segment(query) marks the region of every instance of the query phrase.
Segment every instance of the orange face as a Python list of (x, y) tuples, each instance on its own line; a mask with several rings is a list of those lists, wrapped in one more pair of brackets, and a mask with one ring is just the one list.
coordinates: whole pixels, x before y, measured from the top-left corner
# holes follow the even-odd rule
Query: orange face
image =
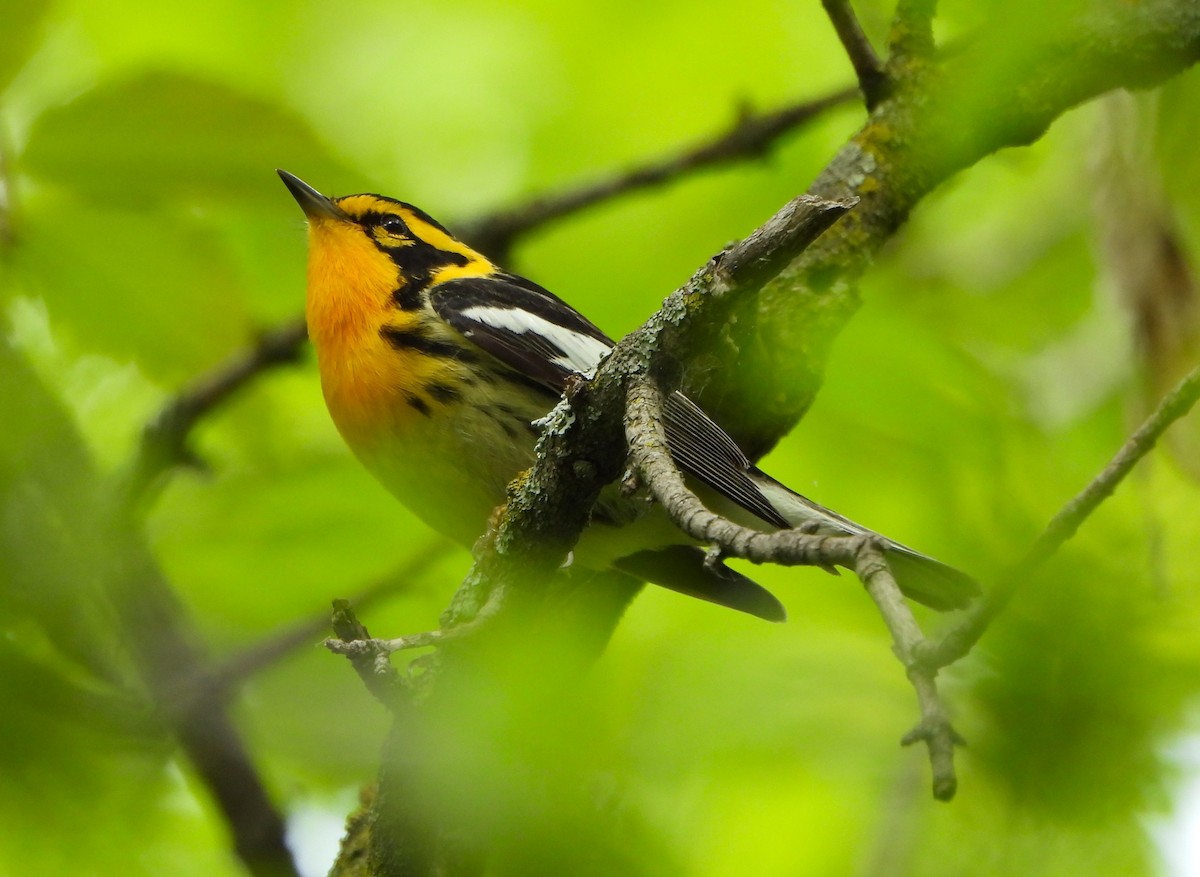
[(397, 287), (397, 267), (381, 253), (356, 224), (320, 216), (309, 220), (308, 287), (306, 313), (310, 337), (316, 349), (324, 395), (333, 419), (352, 447), (371, 438), (372, 432), (388, 424), (396, 393), (421, 377), (413, 372), (416, 363), (407, 362), (386, 344), (378, 331), (390, 316), (392, 291)]
[[(307, 317), (310, 336), (316, 348), (325, 398), (333, 419), (351, 447), (360, 452), (407, 428), (446, 401), (445, 387), (455, 386), (463, 367), (457, 360), (422, 355), (421, 343), (463, 343), (430, 310), (422, 291), (432, 285), (456, 277), (483, 275), (496, 270), (489, 261), (460, 242), (429, 217), (410, 205), (373, 195), (353, 195), (338, 199), (317, 201), (309, 210), (309, 243)], [(406, 346), (396, 341), (404, 338), (418, 340)]]

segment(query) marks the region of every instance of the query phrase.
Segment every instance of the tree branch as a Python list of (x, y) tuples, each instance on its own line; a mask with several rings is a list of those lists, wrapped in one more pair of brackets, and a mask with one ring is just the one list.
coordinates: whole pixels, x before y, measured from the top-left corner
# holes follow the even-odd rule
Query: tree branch
[(284, 822), (272, 801), (237, 730), (223, 705), (194, 695), (210, 688), (205, 680), (209, 664), (196, 631), (146, 549), (134, 535), (137, 530), (122, 499), (112, 515), (112, 542), (125, 541), (113, 554), (120, 565), (102, 578), (119, 623), (122, 640), (134, 657), (134, 663), (151, 698), (203, 786), (208, 790), (227, 825), (238, 856), (254, 877), (296, 877), (296, 871), (285, 841)]
[(766, 532), (742, 526), (710, 511), (686, 485), (680, 472), (671, 458), (663, 425), (663, 399), (659, 387), (647, 375), (635, 375), (629, 380), (625, 420), (625, 430), (632, 469), (677, 526), (687, 535), (703, 544), (718, 546), (722, 554), (761, 563), (857, 568), (862, 554), (872, 545), (873, 538), (817, 534), (799, 529)]
[[(796, 255), (848, 209), (847, 205), (800, 197), (787, 205), (756, 233), (713, 259), (673, 295), (647, 324), (618, 343), (589, 382), (581, 378), (567, 387), (566, 397), (546, 419), (534, 466), (510, 485), (508, 502), (496, 525), (477, 546), (476, 563), (443, 620), (447, 634), (468, 627), (470, 636), (440, 636), (433, 698), (441, 691), (453, 703), (455, 684), (481, 685), (504, 698), (526, 691), (556, 691), (555, 680), (574, 677), (578, 663), (595, 655), (592, 642), (580, 650), (575, 635), (581, 622), (564, 626), (550, 599), (552, 581), (585, 525), (602, 487), (618, 478), (626, 455), (622, 421), (627, 381), (678, 353), (702, 321), (718, 315), (740, 297), (752, 295), (770, 273)], [(409, 791), (422, 768), (400, 752), (381, 772), (379, 818), (390, 829), (373, 832), (372, 861), (380, 862), (382, 874), (429, 873), (463, 844), (452, 827), (432, 825)], [(621, 590), (602, 607), (601, 630), (611, 630), (608, 620), (622, 610), (632, 589)], [(561, 646), (549, 659), (543, 651), (548, 640)], [(394, 746), (405, 746), (399, 727), (393, 734)], [(479, 607), (484, 607), (487, 623), (479, 625)], [(591, 577), (578, 586), (584, 590), (596, 583)]]
[(928, 642), (915, 619), (877, 545), (869, 544), (860, 554), (855, 571), (879, 610), (892, 636), (894, 652), (905, 668), (909, 680), (917, 696), (921, 717), (920, 722), (902, 738), (902, 745), (925, 742), (930, 760), (933, 796), (938, 800), (949, 801), (954, 797), (957, 787), (954, 759), (955, 747), (964, 742), (950, 723), (936, 685), (937, 670), (920, 663), (916, 657)]
[[(789, 265), (757, 295), (716, 296), (696, 314), (692, 308), (721, 283), (718, 267), (739, 262), (733, 251), (715, 260), (673, 296), (647, 325), (621, 342), (590, 383), (569, 389), (567, 401), (548, 417), (535, 466), (513, 485), (506, 514), (475, 569), (476, 582), (533, 596), (539, 590), (531, 584), (553, 573), (582, 529), (600, 487), (618, 474), (611, 464), (623, 447), (613, 413), (624, 409), (628, 377), (647, 373), (648, 363), (689, 363), (689, 344), (732, 321), (723, 318), (725, 307), (737, 311), (730, 372), (745, 371), (756, 375), (756, 387), (715, 381), (701, 391), (702, 405), (721, 422), (735, 426), (735, 438), (754, 455), (762, 452), (798, 418), (812, 397), (828, 343), (853, 312), (857, 302), (847, 284), (903, 220), (910, 208), (938, 181), (998, 146), (1022, 141), (1068, 106), (1121, 80), (1154, 81), (1191, 62), (1200, 51), (1200, 11), (1172, 6), (1165, 0), (1132, 6), (1113, 1), (1102, 16), (1039, 33), (1032, 48), (1013, 58), (1011, 45), (978, 44), (951, 59), (929, 83), (928, 100), (889, 102), (878, 107), (866, 129), (839, 154), (810, 190), (817, 197), (862, 197), (862, 206), (800, 256), (778, 260)], [(992, 100), (997, 64), (1005, 71), (999, 82), (1006, 95), (1019, 86), (1029, 101)], [(747, 553), (769, 545), (773, 534), (746, 537)], [(827, 545), (821, 552), (843, 551), (850, 564), (860, 547)], [(788, 546), (802, 558), (813, 543)]]
[[(510, 486), (508, 504), (465, 587), (536, 592), (530, 582), (543, 580), (557, 569), (581, 533), (601, 488), (618, 478), (627, 451), (622, 427), (627, 381), (690, 355), (698, 338), (724, 324), (724, 316), (741, 298), (750, 297), (772, 276), (846, 213), (852, 205), (802, 196), (790, 202), (747, 238), (721, 252), (667, 299), (658, 313), (639, 329), (622, 339), (588, 382), (580, 379), (568, 388), (565, 399), (546, 419), (534, 466)], [(475, 597), (467, 605), (482, 605), (487, 597)]]
[(395, 710), (400, 704), (400, 699), (405, 689), (405, 683), (390, 663), (389, 656), (391, 651), (381, 646), (380, 641), (371, 637), (366, 627), (358, 619), (349, 601), (339, 599), (333, 601), (332, 625), (336, 640), (327, 641), (327, 645), (338, 653), (347, 657), (366, 688), (389, 710)]
[(663, 398), (653, 379), (637, 375), (630, 380), (626, 416), (626, 431), (632, 467), (642, 482), (681, 530), (701, 543), (715, 546), (722, 555), (786, 565), (844, 566), (854, 569), (878, 608), (892, 636), (895, 654), (904, 666), (919, 703), (922, 721), (902, 739), (906, 745), (923, 740), (928, 747), (933, 777), (933, 795), (940, 800), (949, 800), (955, 795), (954, 746), (962, 741), (950, 725), (936, 688), (936, 669), (917, 662), (916, 657), (927, 642), (893, 578), (874, 537), (823, 536), (794, 529), (768, 533), (743, 527), (709, 511), (689, 489), (670, 455), (663, 423)]
[(897, 6), (889, 36), (889, 67), (895, 69), (910, 62), (930, 59), (934, 55), (935, 47), (932, 25), (936, 12), (937, 0), (898, 0)]
[[(863, 202), (849, 218), (802, 255), (756, 298), (739, 306), (728, 344), (683, 375), (682, 389), (731, 433), (752, 459), (768, 451), (805, 414), (820, 385), (832, 341), (857, 310), (859, 301), (853, 284), (924, 196), (950, 176), (1000, 148), (1032, 142), (1062, 111), (1115, 87), (1146, 87), (1188, 67), (1200, 57), (1200, 7), (1184, 0), (1150, 0), (1134, 4), (1116, 0), (1048, 6), (1037, 28), (1029, 29), (1026, 4), (998, 5), (975, 39), (951, 57), (936, 57), (920, 71), (918, 81), (897, 89), (896, 97), (878, 105), (864, 127), (844, 146), (810, 187), (809, 194), (831, 199), (857, 195)], [(754, 375), (753, 381), (738, 380), (738, 375)]]
[(521, 205), (493, 213), (477, 221), (460, 224), (462, 237), (498, 261), (505, 262), (515, 239), (531, 231), (605, 201), (637, 191), (648, 189), (681, 179), (696, 172), (736, 161), (760, 157), (783, 136), (832, 108), (851, 101), (856, 93), (851, 89), (842, 89), (815, 100), (803, 101), (766, 113), (743, 112), (732, 128), (724, 133), (683, 148), (663, 158), (650, 160), (605, 178), (536, 197)]
[(1154, 412), (1123, 445), (1102, 472), (1056, 514), (1022, 560), (1009, 571), (974, 609), (970, 610), (934, 647), (923, 648), (918, 656), (921, 664), (933, 668), (944, 667), (967, 654), (994, 619), (1029, 580), (1038, 568), (1075, 534), (1080, 526), (1113, 491), (1173, 423), (1188, 413), (1200, 397), (1200, 367), (1196, 367), (1166, 396)]
[(276, 366), (298, 361), (306, 335), (306, 327), (303, 318), (287, 322), (264, 332), (250, 349), (238, 352), (212, 371), (198, 378), (166, 403), (155, 417), (144, 429), (137, 453), (130, 466), (125, 489), (130, 502), (140, 502), (170, 468), (183, 464), (202, 467), (202, 462), (187, 445), (192, 431), (203, 417), (220, 406), (258, 375)]
[[(767, 319), (743, 321), (764, 331), (744, 349), (746, 362), (764, 364), (763, 374), (776, 376), (761, 387), (783, 403), (764, 407), (756, 394), (717, 385), (700, 401), (723, 422), (742, 425), (735, 436), (753, 457), (763, 453), (799, 418), (811, 400), (829, 341), (857, 306), (847, 287), (829, 278), (853, 279), (921, 197), (942, 179), (1002, 146), (1032, 141), (1049, 122), (1069, 106), (1116, 86), (1148, 86), (1194, 62), (1200, 51), (1200, 23), (1193, 5), (1176, 0), (1123, 4), (1114, 2), (1088, 11), (1082, 26), (1058, 13), (1024, 44), (1004, 39), (1025, 24), (1000, 18), (990, 39), (947, 61), (923, 102), (889, 105), (882, 127), (874, 120), (838, 155), (809, 191), (830, 200), (858, 194), (866, 202), (858, 217), (796, 264), (764, 297), (759, 308)], [(778, 136), (852, 95), (844, 91), (767, 114), (746, 117), (726, 135), (605, 181), (542, 197), (467, 225), (474, 233), (464, 236), (492, 252), (502, 251), (517, 235), (611, 197), (727, 160), (758, 155)], [(201, 417), (262, 371), (297, 358), (303, 338), (302, 321), (293, 321), (266, 332), (260, 343), (198, 380), (164, 408), (146, 430), (130, 475), (130, 496), (141, 497), (167, 468), (196, 460), (187, 450), (188, 434)], [(896, 21), (924, 22), (933, 14), (932, 0), (910, 0), (899, 7)], [(789, 316), (797, 307), (807, 311), (802, 320)], [(1016, 91), (1029, 96), (1027, 101), (1008, 100)], [(794, 294), (805, 288), (817, 298)]]
[(822, 0), (824, 8), (854, 68), (867, 109), (872, 110), (890, 93), (891, 83), (870, 42), (861, 28), (849, 0)]
[[(506, 595), (502, 609), (484, 629), (495, 632), (530, 607), (545, 603), (548, 583), (583, 526), (602, 485), (618, 476), (623, 448), (621, 419), (632, 376), (651, 374), (650, 365), (682, 365), (684, 386), (753, 456), (764, 452), (801, 417), (816, 391), (830, 342), (858, 306), (852, 282), (925, 194), (953, 173), (1001, 147), (1030, 141), (1069, 106), (1115, 86), (1154, 83), (1192, 63), (1200, 50), (1200, 9), (1179, 0), (1111, 1), (1080, 6), (1078, 15), (1053, 15), (1033, 34), (1019, 15), (997, 6), (997, 26), (954, 58), (935, 60), (920, 85), (876, 106), (866, 126), (839, 153), (810, 189), (811, 195), (828, 200), (862, 198), (862, 205), (755, 294), (737, 294), (711, 306), (705, 320), (733, 310), (720, 328), (693, 326), (693, 308), (722, 283), (718, 269), (730, 254), (707, 265), (641, 330), (623, 341), (591, 380), (568, 388), (568, 399), (548, 415), (535, 466), (512, 484), (505, 514), (482, 545), (471, 580), (455, 606), (485, 606), (489, 590)], [(391, 738), (380, 783), (380, 798), (371, 856), (380, 874), (429, 873), (438, 843), (459, 826), (431, 824), (409, 781), (420, 774), (419, 755), (399, 724)], [(927, 740), (931, 752), (952, 753), (954, 741), (942, 719), (929, 668), (919, 668), (913, 682), (925, 718), (913, 736)], [(442, 648), (438, 687), (458, 677), (470, 689), (491, 667), (470, 659), (482, 636), (471, 636)], [(689, 371), (685, 339), (694, 339), (727, 329), (730, 345), (706, 361), (703, 375)], [(526, 668), (539, 684), (559, 667), (546, 661)], [(755, 375), (755, 387), (721, 377), (738, 371)], [(511, 654), (529, 650), (529, 638), (508, 641)], [(466, 611), (446, 616), (448, 627), (470, 616)], [(934, 771), (943, 784), (951, 775), (940, 761)], [(923, 651), (905, 640), (910, 653)], [(936, 741), (937, 727), (948, 731)]]

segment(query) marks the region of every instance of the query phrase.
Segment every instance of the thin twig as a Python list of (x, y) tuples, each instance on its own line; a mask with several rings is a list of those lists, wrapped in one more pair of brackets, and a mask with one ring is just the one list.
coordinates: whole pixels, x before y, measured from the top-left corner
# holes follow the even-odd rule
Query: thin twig
[(1162, 401), (1152, 414), (1124, 444), (1102, 472), (1056, 514), (1022, 560), (1007, 573), (977, 606), (966, 614), (936, 645), (923, 649), (917, 658), (929, 667), (943, 667), (958, 660), (970, 651), (994, 618), (1029, 580), (1037, 569), (1077, 532), (1079, 527), (1114, 490), (1174, 422), (1188, 413), (1200, 396), (1200, 366), (1186, 376)]
[(129, 501), (140, 501), (168, 469), (181, 464), (201, 466), (201, 462), (187, 445), (191, 432), (201, 418), (217, 408), (258, 375), (275, 366), (297, 362), (307, 333), (303, 319), (290, 321), (265, 331), (251, 348), (238, 352), (212, 371), (201, 376), (166, 403), (151, 422), (144, 428), (137, 454), (132, 464), (126, 488)]
[(930, 760), (933, 796), (938, 800), (947, 801), (954, 797), (957, 786), (953, 750), (964, 741), (951, 726), (936, 685), (937, 670), (918, 663), (916, 656), (927, 641), (902, 594), (878, 546), (873, 544), (863, 548), (855, 571), (879, 610), (892, 636), (894, 652), (905, 668), (910, 682), (917, 696), (922, 720), (901, 739), (904, 746), (923, 741), (927, 745)]
[(824, 8), (854, 68), (867, 109), (871, 110), (886, 97), (890, 89), (890, 80), (872, 46), (862, 29), (848, 0), (822, 0)]
[(367, 629), (358, 619), (348, 600), (333, 600), (332, 626), (337, 639), (327, 641), (326, 646), (337, 653), (346, 656), (368, 690), (386, 707), (391, 709), (398, 705), (398, 697), (405, 687), (402, 679), (389, 660), (390, 652), (379, 645), (380, 641), (372, 638)]
[(832, 108), (852, 100), (857, 95), (853, 89), (841, 89), (818, 99), (801, 102), (767, 113), (743, 113), (731, 129), (713, 138), (694, 144), (662, 158), (650, 160), (608, 177), (534, 198), (524, 204), (494, 213), (477, 221), (458, 224), (463, 238), (501, 262), (518, 236), (599, 203), (622, 195), (675, 181), (703, 169), (761, 156), (784, 135)]
[[(328, 631), (330, 623), (329, 612), (323, 612), (316, 616), (289, 624), (260, 641), (224, 659), (211, 673), (211, 680), (217, 692), (225, 692), (301, 648), (312, 644)], [(452, 543), (438, 540), (420, 549), (398, 569), (378, 582), (364, 589), (349, 601), (360, 610), (384, 598), (411, 587), (413, 581), (421, 578), (452, 549)]]

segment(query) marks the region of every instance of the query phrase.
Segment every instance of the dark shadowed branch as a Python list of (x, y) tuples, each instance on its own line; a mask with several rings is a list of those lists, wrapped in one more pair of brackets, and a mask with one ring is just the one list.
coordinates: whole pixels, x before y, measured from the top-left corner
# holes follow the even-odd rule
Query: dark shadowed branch
[(866, 106), (870, 110), (885, 98), (890, 88), (890, 81), (868, 38), (863, 31), (849, 0), (822, 0), (824, 8), (854, 68)]
[(179, 465), (204, 466), (189, 446), (191, 433), (200, 420), (220, 406), (260, 374), (274, 367), (298, 361), (306, 335), (304, 319), (296, 319), (264, 331), (254, 345), (235, 354), (210, 372), (201, 376), (170, 399), (144, 429), (136, 456), (131, 465), (127, 488), (129, 500), (140, 501), (172, 467)]
[(730, 130), (658, 159), (650, 160), (593, 182), (536, 197), (521, 205), (460, 225), (462, 237), (498, 261), (504, 262), (517, 237), (595, 205), (624, 195), (676, 181), (696, 172), (718, 166), (762, 157), (780, 138), (832, 108), (849, 102), (855, 95), (854, 89), (842, 89), (828, 95), (764, 113), (743, 112)]
[(119, 624), (122, 642), (135, 659), (135, 665), (152, 704), (175, 737), (201, 785), (207, 790), (228, 826), (237, 855), (253, 877), (294, 877), (297, 873), (285, 841), (285, 827), (248, 750), (223, 703), (206, 698), (209, 657), (192, 622), (146, 548), (132, 534), (137, 530), (122, 499), (111, 519), (123, 524), (113, 529), (113, 540), (126, 539), (119, 566), (102, 578)]

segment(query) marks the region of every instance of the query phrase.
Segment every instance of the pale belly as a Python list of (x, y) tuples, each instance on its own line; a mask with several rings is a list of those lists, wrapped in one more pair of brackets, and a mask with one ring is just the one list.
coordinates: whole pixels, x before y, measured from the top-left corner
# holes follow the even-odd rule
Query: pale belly
[[(536, 435), (531, 422), (545, 415), (554, 402), (534, 395), (507, 398), (515, 407), (499, 408), (483, 393), (432, 410), (432, 416), (417, 412), (399, 396), (384, 399), (369, 420), (372, 430), (335, 416), (340, 430), (359, 460), (395, 497), (428, 526), (469, 549), (486, 531), (493, 512), (506, 501), (506, 489), (510, 481), (533, 464)], [(606, 569), (617, 559), (644, 550), (691, 542), (670, 522), (663, 510), (642, 497), (623, 497), (617, 484), (606, 487), (574, 552), (574, 562), (583, 568)], [(330, 405), (331, 412), (342, 412), (342, 406)]]
[(505, 502), (507, 483), (533, 463), (534, 436), (527, 422), (510, 421), (508, 429), (478, 408), (464, 405), (453, 415), (411, 420), (404, 424), (402, 437), (392, 436), (352, 448), (369, 471), (412, 512), (434, 530), (469, 548), (484, 533), (493, 510)]

